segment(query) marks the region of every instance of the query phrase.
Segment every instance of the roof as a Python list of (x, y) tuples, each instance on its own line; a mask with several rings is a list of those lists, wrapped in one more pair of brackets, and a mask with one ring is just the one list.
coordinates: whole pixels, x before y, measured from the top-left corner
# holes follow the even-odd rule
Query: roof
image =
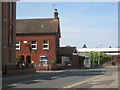
[(120, 55), (119, 51), (120, 53), (120, 48), (77, 48), (77, 51), (80, 52), (95, 51), (98, 52), (103, 52), (107, 54), (114, 55)]
[(60, 35), (60, 31), (59, 28), (60, 30), (59, 25), (59, 20), (55, 20), (54, 18), (44, 18), (46, 19), (42, 18), (44, 19), (17, 19), (16, 22), (16, 34), (46, 34), (55, 33), (59, 33)]
[(92, 51), (104, 52), (109, 51), (119, 51), (120, 49), (120, 48), (77, 48), (77, 49), (79, 52)]
[(79, 57), (80, 56), (90, 57), (90, 53), (79, 53)]
[(74, 50), (75, 52), (76, 47), (60, 47), (58, 50), (58, 55), (73, 55)]

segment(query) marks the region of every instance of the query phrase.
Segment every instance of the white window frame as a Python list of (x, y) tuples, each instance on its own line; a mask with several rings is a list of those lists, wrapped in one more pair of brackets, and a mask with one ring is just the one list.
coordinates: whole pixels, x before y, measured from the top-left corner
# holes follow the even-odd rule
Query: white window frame
[[(37, 42), (36, 40), (32, 40), (31, 43), (31, 47), (34, 45), (36, 46), (36, 48), (32, 48), (32, 50), (37, 50)], [(34, 43), (33, 45), (32, 42), (32, 41), (36, 41), (35, 45)]]
[(20, 44), (20, 40), (18, 40), (15, 42), (19, 41), (19, 43), (15, 45), (18, 46), (19, 46), (19, 48), (16, 48), (16, 50), (20, 50)]
[(41, 61), (45, 61), (46, 63), (42, 65), (46, 65), (47, 63), (47, 59), (43, 60), (41, 58), (44, 57), (45, 58), (47, 56), (40, 56), (40, 65), (41, 63)]
[[(49, 46), (49, 40), (43, 40), (43, 50), (49, 50)], [(47, 45), (48, 47), (46, 48), (44, 48), (44, 45)], [(44, 43), (44, 41), (48, 41), (48, 43)]]

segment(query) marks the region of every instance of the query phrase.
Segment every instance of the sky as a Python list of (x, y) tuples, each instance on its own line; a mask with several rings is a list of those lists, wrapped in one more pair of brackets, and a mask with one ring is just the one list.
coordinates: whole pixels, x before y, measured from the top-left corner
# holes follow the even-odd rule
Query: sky
[(60, 46), (68, 46), (66, 45), (75, 46), (81, 48), (85, 43), (88, 48), (105, 47), (103, 48), (111, 46), (112, 47), (118, 47), (118, 3), (116, 2), (56, 2), (52, 1), (50, 2), (17, 2), (17, 16), (16, 14), (17, 19), (40, 18), (53, 18), (54, 16), (54, 9), (57, 8), (59, 14), (60, 22), (61, 33)]

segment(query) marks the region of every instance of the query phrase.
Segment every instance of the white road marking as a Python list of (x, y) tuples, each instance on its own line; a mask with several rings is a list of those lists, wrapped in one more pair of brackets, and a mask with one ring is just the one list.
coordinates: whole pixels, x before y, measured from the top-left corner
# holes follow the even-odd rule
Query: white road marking
[(55, 79), (53, 78), (59, 78), (57, 77), (51, 77), (51, 78)]
[(37, 80), (25, 81), (20, 82), (16, 83), (14, 83), (8, 86), (15, 86), (19, 84), (21, 84), (33, 82), (41, 81), (45, 81), (46, 80), (38, 79)]
[(36, 79), (38, 80), (32, 80), (35, 81), (45, 81), (41, 79)]

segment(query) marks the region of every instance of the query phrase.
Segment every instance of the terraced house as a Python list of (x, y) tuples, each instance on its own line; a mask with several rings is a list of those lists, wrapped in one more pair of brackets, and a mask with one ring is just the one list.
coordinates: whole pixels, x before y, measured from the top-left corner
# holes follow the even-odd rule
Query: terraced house
[(25, 63), (27, 65), (32, 64), (39, 65), (40, 69), (44, 69), (46, 68), (42, 68), (46, 65), (47, 61), (58, 57), (59, 40), (61, 36), (60, 33), (60, 27), (58, 15), (57, 9), (55, 9), (54, 14), (54, 18), (49, 18), (33, 19), (18, 19), (16, 22), (16, 55), (22, 58), (19, 60), (23, 63)]

